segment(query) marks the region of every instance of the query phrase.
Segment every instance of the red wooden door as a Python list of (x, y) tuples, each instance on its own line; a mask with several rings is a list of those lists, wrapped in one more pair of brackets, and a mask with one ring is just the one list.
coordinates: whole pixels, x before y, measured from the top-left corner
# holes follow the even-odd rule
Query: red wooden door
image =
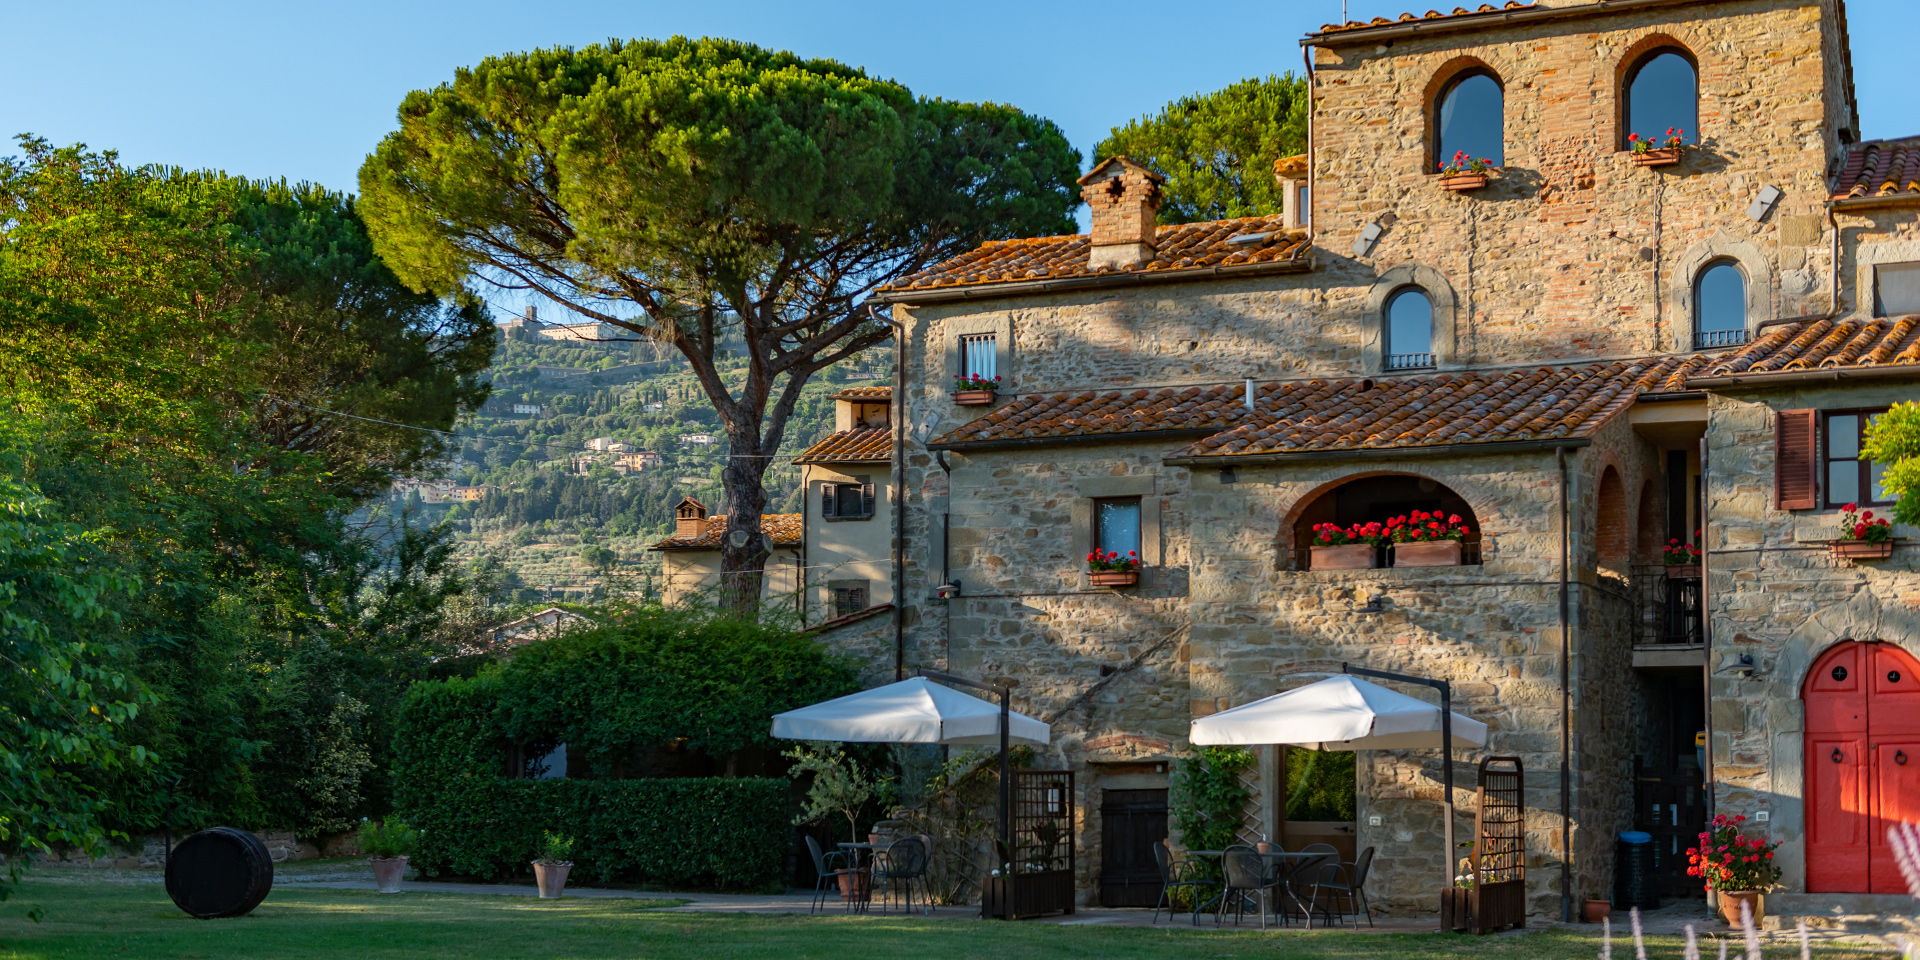
[(1898, 821), (1920, 821), (1920, 677), (1920, 662), (1889, 644), (1846, 641), (1830, 649), (1816, 663), (1802, 688), (1806, 711), (1804, 768), (1807, 791), (1807, 890), (1827, 893), (1906, 892), (1886, 839), (1887, 827)]

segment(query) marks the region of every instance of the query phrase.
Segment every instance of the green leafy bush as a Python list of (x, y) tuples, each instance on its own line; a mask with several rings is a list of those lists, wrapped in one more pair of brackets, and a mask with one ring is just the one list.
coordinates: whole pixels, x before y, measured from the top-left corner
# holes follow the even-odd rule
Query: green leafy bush
[(1170, 811), (1181, 832), (1182, 844), (1187, 849), (1221, 849), (1236, 842), (1241, 810), (1252, 794), (1240, 780), (1237, 772), (1253, 765), (1257, 759), (1251, 751), (1239, 747), (1213, 746), (1202, 748), (1197, 757), (1178, 762), (1170, 791)]
[(552, 831), (545, 831), (537, 858), (538, 862), (553, 864), (570, 863), (575, 844), (573, 837)]
[(396, 817), (390, 816), (383, 821), (363, 820), (356, 835), (361, 852), (371, 858), (386, 859), (409, 856), (417, 846), (419, 833)]

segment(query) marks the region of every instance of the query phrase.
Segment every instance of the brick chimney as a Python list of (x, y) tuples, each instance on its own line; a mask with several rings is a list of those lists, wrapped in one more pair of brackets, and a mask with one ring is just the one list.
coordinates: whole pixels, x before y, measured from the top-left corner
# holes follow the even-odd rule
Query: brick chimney
[(1082, 187), (1082, 197), (1091, 207), (1091, 246), (1089, 267), (1094, 268), (1128, 269), (1150, 261), (1154, 255), (1157, 207), (1164, 178), (1123, 156), (1107, 159), (1077, 181)]
[(676, 537), (685, 538), (699, 538), (705, 534), (708, 512), (703, 503), (688, 495), (676, 507)]

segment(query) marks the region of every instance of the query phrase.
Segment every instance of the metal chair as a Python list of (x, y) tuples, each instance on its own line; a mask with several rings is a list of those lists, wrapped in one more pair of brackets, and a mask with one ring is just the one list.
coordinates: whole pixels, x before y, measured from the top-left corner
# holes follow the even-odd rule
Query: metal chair
[[(1307, 915), (1307, 926), (1311, 927), (1312, 911), (1319, 903), (1320, 890), (1331, 886), (1339, 881), (1340, 865), (1337, 848), (1325, 843), (1315, 843), (1304, 846), (1300, 852), (1304, 854), (1322, 854), (1326, 859), (1302, 861), (1296, 868), (1288, 880), (1294, 891), (1296, 902), (1301, 902), (1298, 893), (1300, 887), (1312, 885), (1312, 893), (1301, 903)], [(1333, 919), (1332, 911), (1322, 907), (1323, 912), (1331, 923)]]
[(1268, 908), (1267, 891), (1278, 884), (1278, 878), (1270, 878), (1263, 859), (1252, 847), (1242, 844), (1226, 847), (1221, 859), (1225, 885), (1216, 913), (1216, 926), (1224, 915), (1229, 899), (1234, 903), (1237, 926), (1243, 916), (1248, 892), (1258, 892), (1262, 927), (1266, 929)]
[(1375, 850), (1371, 845), (1361, 852), (1355, 862), (1337, 865), (1338, 872), (1344, 875), (1344, 881), (1319, 884), (1315, 890), (1323, 888), (1336, 895), (1345, 894), (1351, 912), (1354, 917), (1354, 928), (1358, 928), (1359, 915), (1364, 912), (1370, 926), (1374, 925), (1370, 912), (1370, 907), (1363, 889)]
[(1183, 888), (1188, 890), (1194, 906), (1192, 921), (1196, 926), (1201, 897), (1200, 889), (1207, 883), (1205, 865), (1193, 860), (1174, 860), (1166, 839), (1153, 844), (1153, 854), (1162, 883), (1162, 887), (1151, 922), (1156, 924), (1160, 910), (1164, 905), (1171, 921), (1175, 892)]
[[(821, 908), (830, 882), (837, 887), (839, 876), (851, 876), (865, 878), (868, 872), (865, 868), (849, 866), (834, 867), (835, 858), (844, 858), (848, 855), (843, 851), (823, 852), (814, 837), (807, 835), (805, 841), (815, 866), (817, 875), (815, 895), (809, 911), (811, 915)], [(850, 899), (845, 905), (848, 911), (852, 911), (855, 901)], [(856, 883), (854, 887), (857, 891), (862, 884)]]
[(882, 913), (886, 913), (886, 905), (896, 883), (904, 886), (904, 912), (911, 911), (913, 896), (913, 884), (917, 880), (923, 883), (922, 905), (923, 915), (930, 914), (930, 897), (924, 889), (929, 858), (928, 846), (917, 836), (899, 838), (877, 855), (873, 877), (882, 884)]

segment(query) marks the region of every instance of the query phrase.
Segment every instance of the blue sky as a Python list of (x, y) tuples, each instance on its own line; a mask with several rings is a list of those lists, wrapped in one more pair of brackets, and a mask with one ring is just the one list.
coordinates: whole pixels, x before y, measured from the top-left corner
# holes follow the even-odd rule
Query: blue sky
[[(554, 45), (582, 45), (614, 36), (720, 35), (859, 65), (928, 95), (1010, 103), (1058, 122), (1084, 154), (1112, 127), (1187, 93), (1216, 89), (1242, 77), (1301, 69), (1300, 35), (1339, 17), (1340, 0), (1284, 0), (1239, 6), (1168, 3), (973, 0), (967, 3), (799, 2), (459, 2), (211, 3), (15, 2), (0, 5), (0, 33), (11, 40), (0, 68), (0, 130), (118, 149), (126, 160), (218, 168), (252, 177), (286, 177), (351, 190), (362, 158), (393, 125), (394, 110), (405, 92), (447, 80), (455, 68), (497, 53)], [(1915, 79), (1900, 32), (1863, 29), (1863, 24), (1904, 22), (1913, 0), (1850, 0), (1857, 82), (1867, 137), (1920, 134), (1920, 101), (1905, 94)], [(1434, 0), (1351, 0), (1354, 18), (1434, 7)]]

